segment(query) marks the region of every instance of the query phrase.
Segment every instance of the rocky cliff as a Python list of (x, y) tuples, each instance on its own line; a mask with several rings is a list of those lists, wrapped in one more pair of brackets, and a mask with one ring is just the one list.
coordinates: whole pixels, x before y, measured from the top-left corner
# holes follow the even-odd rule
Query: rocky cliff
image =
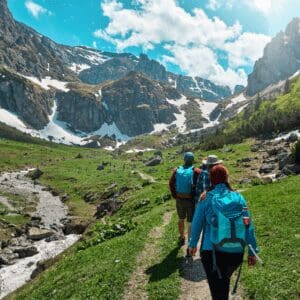
[(261, 91), (271, 84), (275, 84), (281, 80), (287, 79), (300, 69), (300, 18), (294, 18), (288, 25), (285, 32), (280, 32), (276, 37), (272, 39), (270, 43), (265, 47), (263, 57), (258, 60), (255, 64), (253, 72), (248, 76), (248, 85), (246, 91), (246, 95), (252, 96)]
[(18, 75), (0, 66), (0, 107), (4, 108), (18, 115), (25, 123), (34, 128), (38, 129), (42, 129), (49, 121), (48, 115), (50, 114), (54, 98), (54, 91), (52, 90), (47, 91)]

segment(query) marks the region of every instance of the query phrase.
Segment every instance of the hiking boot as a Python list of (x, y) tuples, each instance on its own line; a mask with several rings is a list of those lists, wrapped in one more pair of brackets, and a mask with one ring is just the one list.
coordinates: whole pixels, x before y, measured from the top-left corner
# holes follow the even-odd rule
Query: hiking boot
[(184, 257), (188, 258), (191, 258), (193, 256), (189, 253), (189, 249), (187, 247), (186, 252), (186, 256)]
[(185, 243), (185, 238), (183, 237), (179, 237), (178, 242), (179, 246), (183, 246)]

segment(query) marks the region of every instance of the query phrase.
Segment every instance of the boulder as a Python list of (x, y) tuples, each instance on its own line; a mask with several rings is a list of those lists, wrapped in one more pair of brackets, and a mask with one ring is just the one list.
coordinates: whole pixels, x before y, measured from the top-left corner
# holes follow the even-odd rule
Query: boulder
[(66, 235), (71, 234), (83, 234), (86, 229), (88, 225), (89, 224), (84, 223), (80, 223), (73, 222), (66, 224), (63, 229), (63, 233)]
[(282, 170), (286, 164), (293, 162), (291, 161), (293, 160), (291, 155), (290, 155), (286, 152), (282, 152), (280, 153), (279, 153), (277, 157), (278, 159), (279, 169)]
[(279, 148), (271, 148), (267, 150), (268, 155), (271, 156), (277, 155), (279, 151)]
[(282, 173), (285, 175), (289, 175), (300, 174), (300, 165), (298, 164), (290, 164), (286, 165), (282, 170)]
[(46, 269), (45, 263), (43, 262), (38, 262), (36, 267), (33, 271), (30, 277), (32, 279), (34, 278)]
[(40, 240), (48, 237), (52, 235), (53, 233), (53, 232), (47, 229), (43, 229), (36, 227), (31, 227), (28, 231), (28, 238), (34, 240)]
[(259, 172), (260, 173), (266, 173), (264, 174), (271, 173), (276, 167), (276, 166), (272, 164), (264, 164), (260, 167)]
[(22, 248), (19, 248), (13, 249), (13, 252), (18, 254), (19, 258), (23, 258), (32, 256), (38, 253), (38, 251), (36, 247), (32, 246), (28, 247)]
[(291, 133), (287, 139), (288, 142), (293, 142), (291, 143), (298, 141), (298, 135), (295, 133)]
[(158, 165), (162, 163), (162, 157), (158, 156), (157, 156), (153, 158), (150, 158), (146, 163), (145, 161), (145, 166), (154, 166)]
[(97, 207), (97, 212), (95, 213), (95, 217), (99, 218), (104, 216), (106, 215), (110, 215), (118, 211), (121, 207), (123, 203), (122, 202), (117, 200), (118, 199), (108, 199), (108, 200), (101, 202)]
[(35, 180), (38, 179), (42, 174), (43, 176), (43, 173), (40, 169), (36, 168), (38, 169), (35, 169), (29, 172), (28, 173), (26, 176), (32, 178), (30, 179)]
[(104, 168), (104, 165), (99, 165), (97, 168), (97, 170), (102, 171), (100, 170), (104, 170), (105, 166)]
[(258, 152), (260, 148), (260, 145), (256, 144), (252, 146), (251, 147), (251, 151), (254, 152)]

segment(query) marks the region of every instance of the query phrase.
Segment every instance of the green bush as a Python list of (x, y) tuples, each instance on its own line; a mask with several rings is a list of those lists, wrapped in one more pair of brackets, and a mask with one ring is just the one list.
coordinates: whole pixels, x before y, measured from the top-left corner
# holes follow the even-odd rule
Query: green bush
[(99, 244), (105, 241), (113, 238), (119, 236), (123, 235), (130, 231), (134, 229), (137, 225), (136, 223), (132, 222), (132, 220), (127, 220), (117, 219), (119, 220), (113, 222), (109, 222), (105, 224), (98, 222), (94, 225), (94, 227), (92, 231), (92, 238), (87, 240), (84, 240), (77, 248), (78, 251), (83, 250), (88, 248)]
[(300, 164), (300, 139), (295, 145), (293, 149), (293, 156), (295, 163)]

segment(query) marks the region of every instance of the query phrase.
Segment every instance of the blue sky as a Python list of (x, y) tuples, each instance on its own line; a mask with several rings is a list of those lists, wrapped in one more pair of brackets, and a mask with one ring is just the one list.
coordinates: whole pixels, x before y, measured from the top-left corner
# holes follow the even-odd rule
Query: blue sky
[(294, 17), (300, 17), (300, 0), (294, 0), (122, 0), (29, 0), (8, 0), (9, 7), (16, 19), (32, 27), (39, 32), (59, 43), (70, 45), (83, 45), (97, 48), (104, 51), (121, 52), (130, 52), (138, 55), (142, 52), (164, 64), (168, 70), (193, 76), (200, 76), (221, 84), (225, 84), (232, 87), (236, 84), (246, 84), (247, 75), (252, 70), (254, 62), (261, 56), (265, 45), (279, 30), (284, 30), (289, 21)]

